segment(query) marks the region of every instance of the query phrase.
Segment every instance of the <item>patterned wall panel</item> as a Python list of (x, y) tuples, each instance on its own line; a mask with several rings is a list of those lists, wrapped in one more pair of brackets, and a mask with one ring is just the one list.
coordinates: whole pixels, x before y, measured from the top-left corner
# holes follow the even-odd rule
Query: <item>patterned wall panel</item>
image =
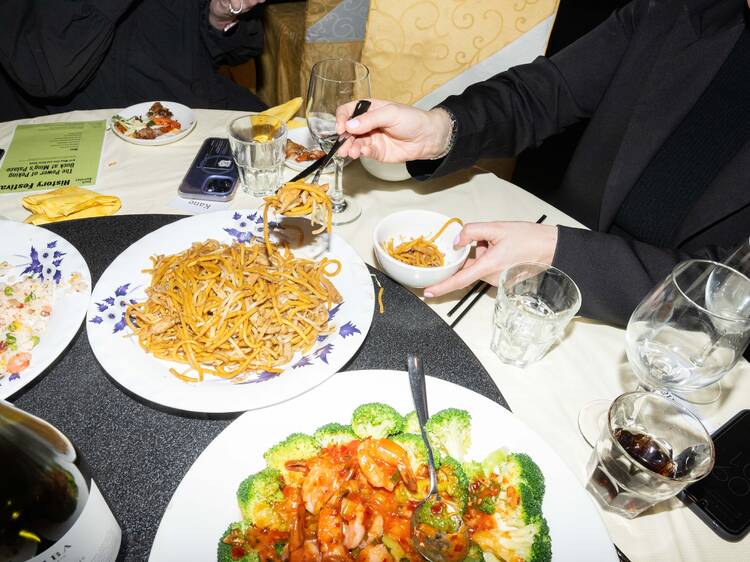
[(306, 38), (307, 43), (354, 41), (364, 41), (365, 30), (369, 9), (370, 0), (343, 0), (335, 6), (307, 29)]
[(556, 12), (558, 0), (370, 0), (370, 11), (361, 61), (371, 68), (373, 96), (409, 103), (413, 103), (473, 65), (489, 57)]

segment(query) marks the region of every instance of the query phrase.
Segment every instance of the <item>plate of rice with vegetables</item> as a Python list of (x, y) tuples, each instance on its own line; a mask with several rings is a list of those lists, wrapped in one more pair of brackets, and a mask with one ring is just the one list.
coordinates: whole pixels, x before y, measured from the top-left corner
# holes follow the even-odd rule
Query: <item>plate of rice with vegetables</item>
[[(427, 377), (430, 414), (426, 430), (436, 457), (438, 487), (442, 504), (432, 504), (428, 511), (418, 507), (430, 489), (425, 449), (413, 409), (407, 373), (393, 371), (342, 372), (305, 395), (271, 408), (246, 412), (221, 433), (198, 458), (177, 489), (164, 514), (150, 554), (150, 561), (185, 559), (216, 560), (220, 562), (312, 562), (317, 561), (398, 562), (423, 560), (412, 544), (410, 521), (453, 540), (457, 512), (469, 533), (455, 549), (466, 562), (614, 561), (618, 558), (594, 503), (567, 467), (541, 439), (500, 405), (456, 384)], [(449, 503), (451, 508), (435, 509)]]
[(81, 254), (66, 240), (43, 228), (9, 221), (0, 221), (0, 239), (4, 240), (0, 254), (0, 398), (7, 398), (37, 377), (59, 356), (76, 334), (82, 322), (90, 295), (91, 285), (90, 272)]

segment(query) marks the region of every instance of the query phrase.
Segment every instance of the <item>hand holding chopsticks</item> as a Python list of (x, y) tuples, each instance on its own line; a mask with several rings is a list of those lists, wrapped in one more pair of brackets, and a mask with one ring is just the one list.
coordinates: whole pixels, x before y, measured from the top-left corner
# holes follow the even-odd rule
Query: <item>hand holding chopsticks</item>
[[(322, 172), (329, 163), (335, 154), (351, 135), (345, 132), (340, 135), (332, 147), (326, 155), (311, 164), (290, 180), (290, 183), (304, 179), (315, 171), (315, 175), (311, 183), (317, 184)], [(369, 109), (371, 102), (367, 100), (359, 100), (352, 115), (352, 118), (359, 116), (364, 113)]]
[[(474, 284), (471, 288), (446, 315), (450, 318), (474, 293), (478, 291), (478, 293), (466, 307), (460, 313), (449, 326), (454, 327), (490, 288), (490, 284), (482, 280), (480, 280)], [(543, 223), (547, 217), (543, 214), (537, 219), (536, 223), (539, 224)]]

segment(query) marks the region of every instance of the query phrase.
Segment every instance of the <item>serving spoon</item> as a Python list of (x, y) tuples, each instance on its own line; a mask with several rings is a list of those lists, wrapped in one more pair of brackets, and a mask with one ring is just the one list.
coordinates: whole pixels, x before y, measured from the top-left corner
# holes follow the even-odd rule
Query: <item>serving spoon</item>
[[(426, 384), (420, 357), (414, 354), (409, 354), (407, 360), (411, 391), (420, 428), (421, 435), (427, 451), (430, 486), (428, 496), (417, 505), (411, 519), (411, 537), (414, 548), (430, 562), (457, 562), (463, 560), (468, 552), (469, 544), (468, 532), (460, 512), (453, 504), (442, 499), (439, 492), (433, 452), (426, 433), (425, 427), (428, 417), (426, 394)], [(450, 531), (438, 529), (420, 519), (426, 513), (439, 517), (443, 520), (450, 522), (451, 527)]]

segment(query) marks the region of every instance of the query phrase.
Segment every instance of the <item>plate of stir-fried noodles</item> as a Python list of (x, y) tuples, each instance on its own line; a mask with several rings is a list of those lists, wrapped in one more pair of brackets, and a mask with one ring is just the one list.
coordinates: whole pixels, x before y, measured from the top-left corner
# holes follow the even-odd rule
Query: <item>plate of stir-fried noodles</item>
[[(247, 412), (225, 429), (203, 452), (180, 483), (163, 516), (149, 557), (152, 562), (189, 559), (223, 562), (333, 560), (365, 562), (421, 561), (410, 542), (409, 519), (428, 488), (424, 445), (418, 435), (407, 373), (392, 371), (343, 372), (307, 394), (266, 411)], [(553, 450), (509, 411), (494, 402), (458, 385), (427, 377), (430, 418), (426, 429), (436, 454), (440, 496), (459, 510), (469, 531), (470, 546), (466, 561), (543, 562), (547, 561), (606, 562), (618, 559), (591, 497)], [(429, 525), (441, 525), (439, 512)]]
[(87, 330), (91, 347), (102, 366), (120, 384), (149, 401), (180, 410), (217, 413), (242, 411), (278, 403), (303, 393), (337, 372), (357, 351), (369, 329), (374, 308), (374, 292), (368, 269), (352, 248), (337, 235), (313, 235), (309, 220), (270, 216), (265, 230), (262, 209), (220, 212), (181, 219), (142, 238), (118, 256), (101, 277), (94, 290), (87, 317)]

